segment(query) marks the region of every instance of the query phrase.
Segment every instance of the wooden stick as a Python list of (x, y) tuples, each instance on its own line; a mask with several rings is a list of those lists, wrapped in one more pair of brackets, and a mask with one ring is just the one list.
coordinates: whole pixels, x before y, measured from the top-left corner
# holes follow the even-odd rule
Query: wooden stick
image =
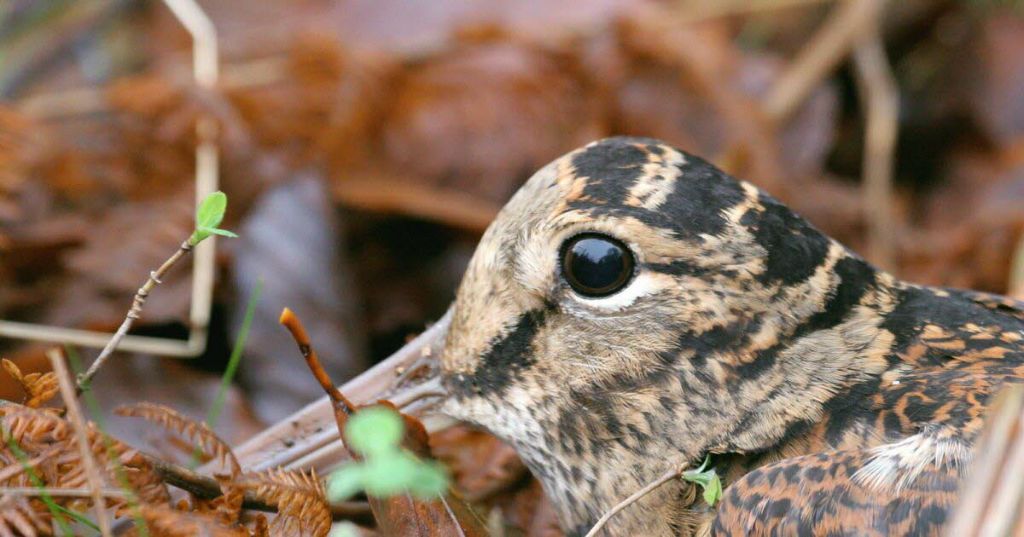
[(103, 492), (103, 482), (98, 465), (93, 455), (88, 436), (88, 432), (71, 378), (62, 351), (58, 348), (50, 350), (46, 353), (58, 381), (59, 388), (66, 407), (68, 418), (72, 425), (76, 438), (92, 498), (98, 526), (103, 537), (112, 537), (111, 525)]
[(1011, 262), (1011, 266), (1008, 289), (1008, 295), (1018, 300), (1024, 300), (1024, 234), (1022, 234), (1015, 248)]

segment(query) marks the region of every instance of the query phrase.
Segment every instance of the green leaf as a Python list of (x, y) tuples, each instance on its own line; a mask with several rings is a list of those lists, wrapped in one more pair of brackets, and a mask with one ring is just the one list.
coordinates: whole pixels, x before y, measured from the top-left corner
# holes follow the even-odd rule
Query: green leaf
[(447, 474), (440, 465), (423, 461), (419, 461), (418, 470), (414, 475), (409, 488), (414, 495), (421, 499), (428, 499), (440, 496), (447, 490), (449, 482)]
[(215, 229), (220, 225), (223, 220), (226, 211), (227, 203), (227, 197), (221, 190), (208, 195), (198, 206), (196, 214), (196, 229), (210, 228)]
[(703, 490), (703, 497), (706, 503), (710, 506), (714, 506), (720, 499), (723, 493), (721, 482), (714, 468), (707, 468), (710, 464), (710, 456), (707, 456), (701, 466), (697, 469), (684, 472), (682, 476), (682, 480), (698, 484)]
[(408, 492), (419, 498), (433, 498), (443, 493), (448, 488), (448, 476), (437, 463), (424, 462), (399, 446), (404, 430), (404, 424), (400, 415), (389, 407), (377, 406), (359, 410), (353, 414), (345, 428), (345, 439), (350, 448), (365, 458), (360, 462), (348, 464), (331, 475), (328, 485), (329, 496), (333, 500), (345, 499), (361, 489), (373, 497), (384, 498)]
[(232, 238), (237, 238), (238, 236), (237, 234), (228, 230), (217, 228), (213, 228), (204, 230), (209, 233), (221, 236)]
[(233, 233), (218, 227), (223, 221), (227, 206), (227, 197), (223, 192), (217, 191), (209, 195), (198, 205), (196, 213), (196, 224), (195, 229), (189, 240), (189, 244), (194, 246), (213, 235), (219, 235), (227, 237), (238, 237)]
[(349, 498), (358, 492), (364, 489), (364, 478), (365, 474), (363, 465), (356, 463), (350, 463), (333, 472), (329, 478), (327, 486), (328, 496), (331, 501), (342, 501)]
[(91, 528), (97, 532), (101, 531), (98, 525), (81, 513), (77, 512), (55, 503), (54, 507), (58, 510), (79, 523)]
[(703, 497), (705, 501), (709, 506), (713, 506), (721, 499), (723, 492), (720, 478), (717, 475), (714, 470), (710, 470), (712, 475), (707, 486), (704, 487)]
[(384, 456), (397, 450), (404, 430), (402, 419), (395, 411), (379, 406), (362, 409), (352, 415), (345, 429), (345, 438), (353, 450), (367, 457)]
[(419, 462), (408, 454), (403, 452), (397, 452), (392, 456), (378, 457), (364, 461), (365, 477), (365, 490), (368, 495), (384, 498), (396, 495), (411, 490), (413, 478), (417, 471)]

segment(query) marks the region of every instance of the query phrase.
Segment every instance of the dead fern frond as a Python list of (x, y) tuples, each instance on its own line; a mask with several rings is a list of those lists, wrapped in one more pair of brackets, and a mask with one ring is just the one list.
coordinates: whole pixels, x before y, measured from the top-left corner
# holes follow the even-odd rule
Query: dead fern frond
[[(73, 436), (73, 429), (70, 423), (46, 409), (34, 409), (19, 405), (0, 406), (0, 428), (4, 432), (0, 449), (0, 475), (8, 476), (1, 484), (5, 486), (32, 486), (31, 481), (26, 473), (15, 470), (14, 465), (24, 466), (22, 459), (12, 451), (11, 444), (15, 445), (28, 459), (29, 465), (46, 486), (58, 488), (79, 488), (89, 486), (81, 455)], [(99, 431), (94, 424), (89, 423), (86, 430), (89, 449), (101, 467), (103, 482), (122, 487), (125, 481), (141, 501), (166, 506), (170, 499), (165, 483), (143, 456), (131, 447)]]
[(36, 408), (50, 401), (59, 391), (59, 384), (54, 372), (23, 374), (20, 369), (12, 360), (2, 359), (1, 363), (6, 372), (10, 375), (19, 383), (26, 394), (23, 404), (31, 408)]
[(146, 524), (147, 532), (150, 537), (193, 537), (198, 536), (221, 537), (249, 537), (250, 533), (245, 527), (228, 527), (218, 523), (213, 515), (182, 511), (166, 506), (140, 505), (139, 514)]
[(49, 519), (49, 514), (45, 509), (39, 510), (35, 509), (30, 501), (24, 497), (9, 495), (0, 496), (0, 536), (5, 537), (19, 535), (26, 537), (35, 537), (40, 534), (47, 535), (51, 533), (51, 525)]
[(262, 501), (276, 505), (278, 509), (278, 515), (270, 524), (269, 533), (274, 536), (317, 537), (327, 536), (331, 528), (332, 518), (323, 481), (316, 474), (314, 469), (308, 473), (298, 470), (277, 469), (248, 474), (241, 479), (240, 484), (253, 492), (255, 497)]
[(137, 403), (139, 404), (121, 406), (115, 409), (115, 413), (122, 416), (138, 417), (159, 425), (185, 437), (198, 445), (200, 449), (212, 455), (230, 468), (232, 476), (236, 477), (241, 474), (241, 467), (229, 445), (221, 439), (204, 423), (199, 422), (181, 414), (167, 406), (151, 403)]
[(47, 446), (71, 442), (73, 431), (69, 423), (53, 413), (20, 405), (6, 405), (0, 408), (0, 420), (3, 424), (4, 440), (5, 444), (13, 439), (19, 445), (27, 451), (32, 450), (34, 446)]
[[(60, 447), (54, 447), (32, 459), (24, 461), (18, 461), (7, 464), (0, 469), (0, 487), (7, 486), (17, 486), (8, 482), (18, 477), (29, 469), (38, 472), (38, 465), (54, 456), (60, 451)], [(0, 457), (1, 460), (5, 457)]]
[(238, 524), (241, 515), (244, 498), (245, 488), (235, 483), (233, 478), (229, 476), (223, 476), (216, 476), (221, 488), (223, 494), (211, 501), (211, 505), (215, 508), (214, 514), (217, 521), (227, 526), (233, 526)]

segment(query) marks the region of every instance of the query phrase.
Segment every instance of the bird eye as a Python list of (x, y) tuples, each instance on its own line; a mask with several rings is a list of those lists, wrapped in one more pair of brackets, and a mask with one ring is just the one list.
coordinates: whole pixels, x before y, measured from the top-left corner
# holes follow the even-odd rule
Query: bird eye
[(634, 257), (626, 246), (619, 241), (607, 236), (596, 234), (582, 234), (569, 239), (563, 247), (562, 258), (562, 273), (572, 289), (581, 295), (589, 297), (600, 297), (610, 295), (622, 289), (632, 276), (634, 267)]

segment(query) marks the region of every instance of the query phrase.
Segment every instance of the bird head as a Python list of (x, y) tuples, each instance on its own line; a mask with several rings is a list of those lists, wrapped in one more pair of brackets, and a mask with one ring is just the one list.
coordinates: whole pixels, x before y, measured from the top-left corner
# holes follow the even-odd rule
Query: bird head
[[(556, 160), (536, 173), (511, 199), (484, 234), (459, 288), (441, 359), (441, 375), (449, 394), (444, 411), (456, 418), (482, 426), (510, 443), (542, 482), (566, 529), (587, 528), (606, 510), (673, 464), (697, 464), (707, 453), (756, 453), (770, 448), (821, 418), (825, 403), (844, 386), (883, 370), (886, 342), (877, 329), (887, 295), (879, 292), (887, 278), (755, 186), (733, 178), (702, 160), (649, 138), (613, 138), (595, 142)], [(656, 493), (617, 522), (655, 534), (654, 524), (682, 524), (674, 514), (659, 522), (641, 522), (644, 512), (687, 493), (681, 484)]]

